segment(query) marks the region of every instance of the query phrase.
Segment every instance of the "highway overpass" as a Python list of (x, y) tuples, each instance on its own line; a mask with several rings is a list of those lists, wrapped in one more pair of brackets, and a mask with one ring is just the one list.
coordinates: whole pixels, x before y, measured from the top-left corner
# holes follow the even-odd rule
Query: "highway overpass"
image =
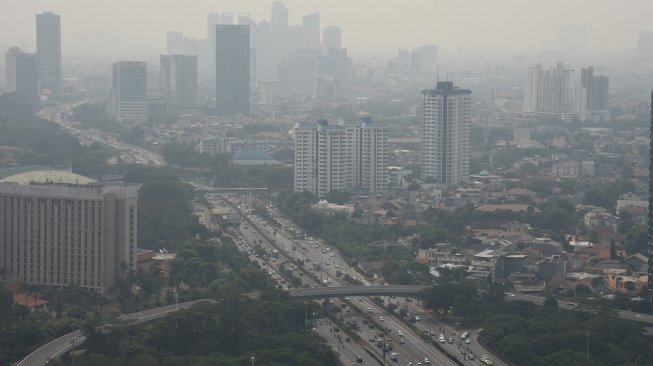
[[(301, 300), (306, 299), (329, 298), (333, 297), (354, 296), (399, 296), (412, 297), (431, 286), (407, 285), (391, 285), (387, 286), (354, 286), (332, 287), (304, 288), (297, 288), (291, 289), (287, 292), (292, 299), (297, 299)], [(261, 293), (259, 292), (250, 292), (242, 295), (247, 297), (257, 299)]]
[(409, 297), (414, 296), (430, 286), (404, 285), (392, 285), (388, 286), (359, 286), (337, 287), (307, 288), (298, 288), (289, 290), (290, 297), (294, 299), (302, 299), (323, 298), (349, 296), (405, 296)]

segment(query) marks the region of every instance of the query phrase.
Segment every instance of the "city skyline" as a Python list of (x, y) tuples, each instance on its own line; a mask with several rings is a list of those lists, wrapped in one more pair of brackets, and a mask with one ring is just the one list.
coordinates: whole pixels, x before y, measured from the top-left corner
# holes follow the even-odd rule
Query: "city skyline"
[[(625, 9), (616, 3), (600, 0), (569, 4), (563, 1), (525, 3), (512, 0), (502, 0), (486, 3), (476, 0), (469, 0), (465, 5), (450, 0), (432, 1), (422, 0), (414, 3), (414, 7), (402, 13), (390, 10), (401, 6), (396, 0), (372, 4), (376, 16), (368, 17), (362, 26), (358, 19), (360, 13), (370, 9), (372, 3), (362, 2), (358, 5), (346, 4), (348, 11), (342, 12), (344, 3), (340, 0), (334, 2), (289, 0), (284, 2), (288, 10), (289, 25), (301, 24), (303, 16), (319, 11), (322, 28), (327, 25), (338, 25), (342, 30), (344, 46), (358, 50), (385, 50), (417, 47), (423, 44), (438, 44), (455, 51), (474, 50), (534, 50), (563, 47), (573, 38), (582, 40), (582, 29), (587, 31), (587, 48), (592, 49), (635, 49), (640, 31), (651, 30), (643, 10), (653, 8), (653, 4), (644, 0), (634, 0), (635, 4)], [(0, 34), (4, 35), (0, 43), (16, 44), (30, 52), (34, 36), (34, 30), (27, 26), (27, 20), (11, 14), (35, 14), (44, 11), (52, 11), (66, 18), (66, 26), (61, 29), (65, 54), (77, 54), (87, 52), (105, 52), (119, 45), (124, 49), (138, 49), (148, 52), (161, 52), (165, 47), (165, 31), (176, 30), (195, 38), (206, 38), (205, 19), (212, 12), (247, 13), (256, 21), (270, 20), (272, 2), (261, 4), (257, 2), (224, 0), (217, 4), (205, 0), (197, 1), (192, 8), (178, 8), (170, 3), (156, 3), (157, 13), (148, 12), (154, 4), (149, 0), (130, 5), (135, 11), (128, 13), (118, 12), (120, 1), (109, 4), (89, 4), (76, 0), (65, 3), (45, 3), (39, 0), (31, 0), (15, 4), (15, 12), (6, 12), (0, 16)], [(561, 29), (581, 29), (581, 37), (561, 37), (557, 32)], [(433, 22), (428, 15), (446, 12), (452, 16)], [(107, 48), (97, 40), (112, 39), (114, 44)], [(531, 18), (535, 14), (550, 14), (550, 17)], [(397, 32), (397, 28), (387, 24), (401, 24), (401, 32)], [(101, 13), (103, 17), (88, 17), (94, 13)], [(618, 28), (605, 24), (620, 24)], [(564, 7), (564, 12), (553, 12)], [(521, 32), (526, 26), (530, 32)], [(586, 14), (580, 19), (576, 14)]]

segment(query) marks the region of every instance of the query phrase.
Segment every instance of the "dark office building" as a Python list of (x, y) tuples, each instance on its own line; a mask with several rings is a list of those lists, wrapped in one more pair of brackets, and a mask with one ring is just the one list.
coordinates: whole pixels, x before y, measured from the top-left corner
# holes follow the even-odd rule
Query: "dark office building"
[(226, 116), (242, 113), (249, 113), (250, 85), (250, 66), (249, 25), (234, 25), (218, 24), (216, 28), (216, 105), (218, 114)]
[(589, 66), (589, 67), (581, 69), (581, 87), (584, 92), (584, 101), (585, 109), (592, 111), (605, 110), (608, 108), (609, 85), (609, 76), (595, 75), (593, 67)]
[(39, 104), (37, 60), (35, 55), (24, 52), (17, 47), (12, 47), (5, 53), (5, 60), (7, 84), (7, 88), (9, 92), (15, 92), (27, 98), (32, 104)]
[(38, 61), (38, 74), (40, 86), (40, 93), (47, 97), (60, 94), (61, 89), (62, 75), (61, 68), (61, 39), (60, 16), (49, 12), (36, 15), (36, 54)]

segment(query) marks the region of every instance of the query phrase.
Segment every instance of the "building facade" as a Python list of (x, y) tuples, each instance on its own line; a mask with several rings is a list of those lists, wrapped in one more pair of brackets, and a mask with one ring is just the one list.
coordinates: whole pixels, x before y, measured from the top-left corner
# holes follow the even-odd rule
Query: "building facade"
[(188, 109), (197, 107), (198, 99), (198, 56), (194, 55), (160, 55), (160, 91), (163, 99), (169, 108), (176, 109)]
[(337, 49), (341, 49), (341, 29), (336, 26), (326, 26), (323, 31), (323, 43), (324, 47), (327, 51), (332, 48)]
[(223, 18), (223, 23), (216, 26), (215, 48), (216, 52), (216, 102), (217, 114), (226, 116), (249, 113), (250, 107), (250, 27), (246, 25), (236, 25), (226, 24)]
[(320, 22), (320, 16), (319, 12), (316, 12), (303, 16), (302, 21), (302, 47), (307, 50), (320, 50), (320, 29), (321, 31)]
[(108, 109), (110, 116), (118, 122), (142, 122), (147, 121), (147, 71), (145, 62), (127, 61), (122, 61), (113, 64), (112, 87)]
[(556, 66), (547, 70), (543, 69), (541, 64), (537, 64), (531, 67), (526, 70), (523, 94), (523, 111), (529, 113), (565, 113), (570, 112), (569, 103), (569, 69), (562, 62), (558, 62)]
[(454, 87), (453, 82), (438, 82), (436, 88), (423, 90), (422, 131), (423, 142), (422, 173), (425, 178), (432, 178), (436, 183), (451, 184), (457, 184), (467, 182), (469, 177), (471, 106), (471, 91)]
[(360, 121), (352, 121), (339, 125), (329, 125), (325, 119), (314, 123), (300, 123), (295, 126), (295, 167), (294, 186), (296, 191), (309, 191), (321, 196), (333, 190), (345, 191), (350, 190), (358, 190), (371, 193), (387, 191), (388, 185), (388, 128), (384, 126), (373, 124), (370, 118), (364, 118)]
[(27, 98), (32, 104), (39, 104), (38, 75), (37, 59), (35, 55), (23, 52), (17, 47), (12, 47), (5, 53), (5, 60), (7, 87), (8, 92), (15, 92)]
[(579, 97), (579, 108), (581, 112), (606, 110), (608, 107), (609, 85), (609, 77), (601, 75), (594, 75), (594, 70), (592, 66), (581, 69), (581, 75)]
[(0, 179), (0, 265), (5, 270), (4, 281), (53, 286), (76, 286), (93, 289), (103, 294), (136, 268), (137, 228), (137, 205), (138, 185), (102, 184), (72, 173), (57, 171), (34, 171)]
[(59, 95), (61, 91), (62, 75), (61, 68), (61, 39), (60, 16), (50, 12), (45, 12), (36, 16), (36, 54), (38, 62), (38, 75), (40, 94), (46, 97)]

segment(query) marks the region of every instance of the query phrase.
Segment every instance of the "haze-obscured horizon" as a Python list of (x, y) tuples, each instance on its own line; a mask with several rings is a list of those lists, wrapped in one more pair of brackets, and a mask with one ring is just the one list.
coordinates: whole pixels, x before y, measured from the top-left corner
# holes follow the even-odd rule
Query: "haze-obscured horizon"
[[(567, 28), (577, 33), (587, 30), (587, 51), (623, 50), (635, 48), (638, 34), (644, 30), (652, 30), (649, 15), (653, 9), (653, 2), (649, 0), (631, 0), (619, 2), (610, 0), (565, 1), (487, 0), (286, 0), (290, 24), (301, 24), (302, 15), (317, 11), (321, 14), (321, 27), (336, 25), (342, 29), (343, 46), (348, 47), (352, 53), (379, 51), (395, 51), (400, 48), (412, 48), (425, 44), (434, 44), (455, 52), (517, 51), (521, 52), (564, 48), (565, 34), (559, 35), (560, 28)], [(166, 31), (181, 31), (187, 37), (205, 38), (207, 33), (206, 18), (209, 12), (249, 13), (252, 19), (257, 22), (270, 19), (271, 0), (193, 0), (191, 4), (168, 0), (111, 1), (63, 0), (23, 0), (5, 6), (0, 15), (0, 44), (17, 45), (33, 51), (35, 35), (34, 15), (48, 10), (62, 15), (62, 48), (64, 55), (81, 54), (144, 54), (164, 51)]]

